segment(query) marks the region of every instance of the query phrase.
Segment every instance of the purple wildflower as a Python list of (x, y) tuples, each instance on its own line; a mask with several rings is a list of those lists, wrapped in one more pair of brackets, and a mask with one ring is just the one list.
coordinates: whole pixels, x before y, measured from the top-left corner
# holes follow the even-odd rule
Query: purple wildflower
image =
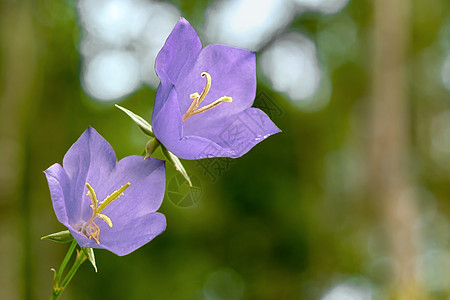
[(263, 111), (251, 107), (255, 97), (256, 79), (255, 52), (223, 45), (210, 45), (202, 49), (202, 45), (197, 34), (190, 24), (181, 17), (156, 58), (155, 69), (161, 81), (157, 91), (152, 121), (155, 136), (166, 148), (180, 158), (189, 159), (198, 159), (208, 157), (240, 157), (265, 138), (280, 131)]
[(89, 127), (68, 151), (64, 157), (62, 166), (58, 164), (54, 164), (45, 171), (49, 186), (54, 210), (58, 220), (67, 227), (79, 245), (88, 248), (99, 248), (106, 249), (121, 256), (129, 253), (144, 245), (165, 230), (166, 222), (164, 215), (155, 211), (160, 207), (163, 198), (165, 187), (165, 163), (157, 159), (149, 158), (145, 160), (140, 156), (128, 156), (117, 162), (114, 151), (107, 141), (96, 132), (94, 128)]

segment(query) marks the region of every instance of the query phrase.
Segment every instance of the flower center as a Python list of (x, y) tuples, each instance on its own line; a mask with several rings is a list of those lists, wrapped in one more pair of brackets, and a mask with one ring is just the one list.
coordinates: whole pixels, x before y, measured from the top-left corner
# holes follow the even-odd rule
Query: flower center
[(197, 92), (190, 94), (190, 98), (193, 99), (192, 103), (182, 117), (183, 122), (192, 116), (206, 111), (211, 109), (219, 105), (224, 102), (228, 102), (228, 103), (232, 102), (232, 97), (225, 96), (221, 97), (213, 102), (200, 108), (198, 108), (208, 93), (210, 89), (211, 85), (211, 75), (206, 72), (202, 72), (200, 77), (205, 78), (206, 76), (206, 83), (200, 95)]
[(111, 219), (106, 215), (101, 213), (107, 206), (124, 194), (123, 192), (130, 186), (130, 182), (128, 182), (117, 190), (112, 193), (105, 198), (102, 202), (98, 202), (98, 200), (94, 190), (90, 184), (86, 182), (86, 186), (88, 190), (86, 195), (90, 197), (91, 201), (91, 205), (90, 206), (92, 210), (92, 214), (88, 221), (77, 227), (80, 227), (76, 229), (87, 238), (92, 239), (98, 244), (100, 244), (99, 239), (100, 229), (98, 225), (93, 221), (98, 218), (105, 222), (109, 227), (113, 226)]

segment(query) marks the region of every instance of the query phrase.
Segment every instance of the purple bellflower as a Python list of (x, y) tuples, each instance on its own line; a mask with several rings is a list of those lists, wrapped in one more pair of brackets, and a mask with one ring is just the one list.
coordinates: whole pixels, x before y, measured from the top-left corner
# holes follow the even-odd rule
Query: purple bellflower
[(280, 131), (262, 110), (251, 107), (255, 98), (256, 84), (256, 76), (255, 53), (251, 51), (218, 44), (210, 45), (202, 49), (201, 41), (192, 26), (181, 17), (158, 54), (155, 64), (156, 71), (161, 81), (156, 94), (155, 103), (152, 119), (153, 130), (156, 138), (170, 151), (177, 156), (184, 159), (199, 159), (209, 157), (229, 157), (236, 158), (242, 156), (258, 143), (271, 135)]
[(144, 160), (142, 156), (128, 156), (117, 162), (115, 154), (109, 143), (90, 126), (68, 151), (64, 157), (62, 166), (58, 164), (54, 164), (45, 171), (49, 186), (54, 210), (59, 222), (66, 226), (79, 245), (86, 248), (99, 248), (106, 249), (120, 256), (125, 255), (144, 245), (165, 230), (166, 222), (164, 215), (156, 211), (162, 203), (165, 187), (165, 163), (157, 159), (151, 158)]

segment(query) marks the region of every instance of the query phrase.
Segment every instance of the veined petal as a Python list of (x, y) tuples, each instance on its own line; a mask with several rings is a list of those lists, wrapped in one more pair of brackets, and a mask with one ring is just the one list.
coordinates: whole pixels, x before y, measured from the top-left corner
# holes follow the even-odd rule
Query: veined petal
[(169, 93), (170, 85), (178, 83), (179, 78), (183, 78), (190, 72), (194, 65), (202, 48), (200, 40), (197, 34), (193, 28), (184, 18), (180, 18), (157, 56), (155, 63), (155, 69), (157, 74), (161, 80), (161, 84), (158, 88), (153, 115), (157, 116)]
[(166, 101), (157, 116), (153, 115), (152, 123), (153, 129), (155, 136), (164, 146), (172, 151), (173, 148), (176, 147), (180, 140), (182, 139), (183, 133), (180, 109), (178, 103), (178, 96), (175, 89), (171, 89)]
[[(165, 165), (163, 161), (152, 158), (145, 159), (141, 156), (128, 156), (116, 163), (115, 154), (111, 147), (94, 129), (89, 127), (69, 150), (64, 158), (63, 167), (57, 164), (53, 165), (45, 171), (49, 185), (53, 204), (58, 220), (66, 226), (81, 247), (107, 249), (119, 255), (125, 255), (146, 243), (164, 230), (166, 224), (164, 215), (155, 212), (160, 206), (164, 197), (165, 185)], [(98, 208), (91, 209), (91, 200), (87, 192), (86, 183), (89, 183), (89, 191), (102, 201)]]
[(58, 221), (67, 226), (69, 225), (69, 221), (67, 216), (66, 205), (66, 201), (69, 201), (70, 197), (70, 184), (69, 179), (63, 167), (59, 164), (54, 164), (45, 171), (44, 172), (47, 178), (54, 210), (57, 217)]
[(155, 212), (153, 213), (145, 214), (124, 224), (117, 226), (113, 219), (114, 225), (111, 231), (101, 233), (101, 242), (102, 248), (109, 250), (120, 256), (126, 255), (142, 246), (164, 231), (166, 227), (166, 220), (164, 215), (160, 213)]
[(210, 157), (239, 157), (246, 153), (255, 145), (269, 136), (280, 131), (264, 112), (256, 108), (249, 108), (240, 113), (230, 116), (224, 116), (219, 119), (211, 120), (205, 118), (204, 123), (200, 123), (196, 124), (196, 131), (189, 134), (181, 129), (181, 116), (179, 112), (179, 107), (176, 103), (176, 92), (172, 91), (171, 96), (161, 111), (161, 115), (153, 121), (154, 132), (157, 139), (168, 149), (178, 157), (184, 159), (200, 159)]
[(90, 203), (90, 198), (86, 195), (87, 189), (85, 185), (87, 181), (94, 189), (109, 175), (116, 163), (116, 156), (110, 144), (90, 126), (72, 146), (65, 155), (63, 161), (63, 166), (70, 180), (70, 201), (66, 201), (68, 217), (70, 222), (73, 223), (83, 218), (87, 218), (91, 214)]
[(198, 159), (212, 157), (227, 157), (236, 158), (241, 156), (248, 152), (254, 146), (271, 135), (281, 132), (265, 113), (259, 109), (255, 108), (250, 108), (230, 118), (223, 118), (217, 121), (216, 127), (206, 127), (198, 131), (198, 136), (185, 136), (181, 142), (181, 149), (189, 149), (188, 151), (184, 150), (180, 155), (185, 155), (189, 157), (179, 156), (188, 159)]
[(204, 157), (200, 157), (203, 149), (208, 148), (214, 148), (216, 152), (221, 151), (221, 147), (210, 140), (202, 137), (191, 135), (193, 136), (183, 137), (183, 131), (177, 96), (175, 89), (173, 89), (170, 94), (167, 101), (157, 117), (153, 119), (153, 127), (156, 138), (168, 149), (178, 157), (184, 159), (191, 159), (206, 158)]
[(201, 72), (208, 72), (211, 76), (212, 81), (210, 91), (200, 106), (205, 106), (224, 96), (231, 97), (232, 103), (224, 103), (206, 112), (193, 116), (184, 122), (185, 135), (190, 135), (195, 129), (195, 123), (203, 123), (208, 120), (216, 120), (226, 116), (230, 116), (239, 113), (252, 106), (255, 98), (256, 84), (256, 68), (255, 53), (251, 51), (223, 45), (209, 45), (202, 50), (194, 66), (188, 76), (184, 77), (176, 86), (177, 92), (179, 96), (180, 110), (183, 113), (187, 110), (192, 101), (189, 96), (192, 93), (196, 92), (200, 93), (205, 85), (205, 79), (200, 77)]
[(218, 144), (226, 151), (223, 152), (230, 153), (229, 157), (236, 158), (241, 156), (248, 152), (251, 148), (271, 135), (282, 131), (270, 120), (270, 119), (263, 111), (257, 108), (249, 108), (244, 111), (232, 117), (233, 118), (222, 119), (220, 123), (222, 125), (216, 127), (213, 132), (209, 132), (205, 133), (205, 137), (210, 139)]
[(71, 226), (69, 226), (68, 229), (74, 238), (77, 242), (79, 246), (83, 247), (88, 248), (105, 249), (106, 247), (100, 243), (101, 244), (97, 244), (93, 239), (89, 239), (87, 238), (78, 231)]
[(180, 18), (172, 31), (166, 40), (164, 45), (157, 56), (155, 64), (156, 73), (164, 72), (170, 79), (173, 83), (177, 83), (179, 77), (181, 77), (185, 72), (189, 72), (192, 68), (202, 48), (200, 40), (194, 29), (184, 18)]
[[(255, 97), (256, 87), (256, 72), (255, 53), (251, 51), (222, 45), (211, 45), (206, 47), (200, 52), (201, 45), (194, 30), (185, 19), (181, 19), (167, 40), (157, 59), (155, 66), (161, 82), (156, 95), (152, 124), (156, 138), (170, 151), (178, 157), (186, 159), (196, 159), (208, 157), (240, 157), (260, 141), (271, 135), (280, 131), (261, 110), (251, 108)], [(192, 49), (185, 49), (186, 45), (193, 44)], [(231, 129), (240, 131), (232, 134)]]
[(159, 208), (163, 200), (165, 189), (165, 162), (151, 157), (144, 160), (142, 156), (128, 156), (119, 161), (109, 177), (105, 179), (105, 183), (98, 188), (104, 198), (110, 193), (126, 183), (130, 181), (130, 186), (124, 191), (122, 196), (117, 200), (109, 205), (101, 212), (110, 217), (114, 225), (113, 229), (117, 227), (121, 227), (131, 219), (138, 218), (143, 215), (154, 212)]
[(178, 142), (171, 150), (177, 157), (190, 160), (207, 158), (216, 157), (231, 157), (232, 153), (228, 151), (211, 140), (203, 137), (197, 136), (187, 136)]

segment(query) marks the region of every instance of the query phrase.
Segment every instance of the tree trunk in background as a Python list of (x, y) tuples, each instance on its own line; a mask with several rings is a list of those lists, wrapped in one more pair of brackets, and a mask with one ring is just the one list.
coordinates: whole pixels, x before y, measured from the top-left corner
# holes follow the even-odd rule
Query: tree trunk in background
[(420, 280), (415, 269), (420, 244), (418, 234), (415, 230), (413, 224), (417, 217), (415, 198), (412, 187), (413, 181), (408, 163), (410, 142), (409, 138), (410, 132), (408, 115), (410, 111), (408, 95), (408, 71), (407, 60), (410, 32), (410, 15), (411, 4), (409, 0), (378, 0), (373, 2), (374, 8), (374, 30), (373, 34), (374, 52), (372, 83), (372, 95), (369, 110), (371, 126), (369, 149), (369, 186), (371, 197), (379, 208), (382, 220), (389, 242), (391, 254), (396, 263), (392, 268), (391, 289), (389, 293), (396, 299), (426, 299)]

